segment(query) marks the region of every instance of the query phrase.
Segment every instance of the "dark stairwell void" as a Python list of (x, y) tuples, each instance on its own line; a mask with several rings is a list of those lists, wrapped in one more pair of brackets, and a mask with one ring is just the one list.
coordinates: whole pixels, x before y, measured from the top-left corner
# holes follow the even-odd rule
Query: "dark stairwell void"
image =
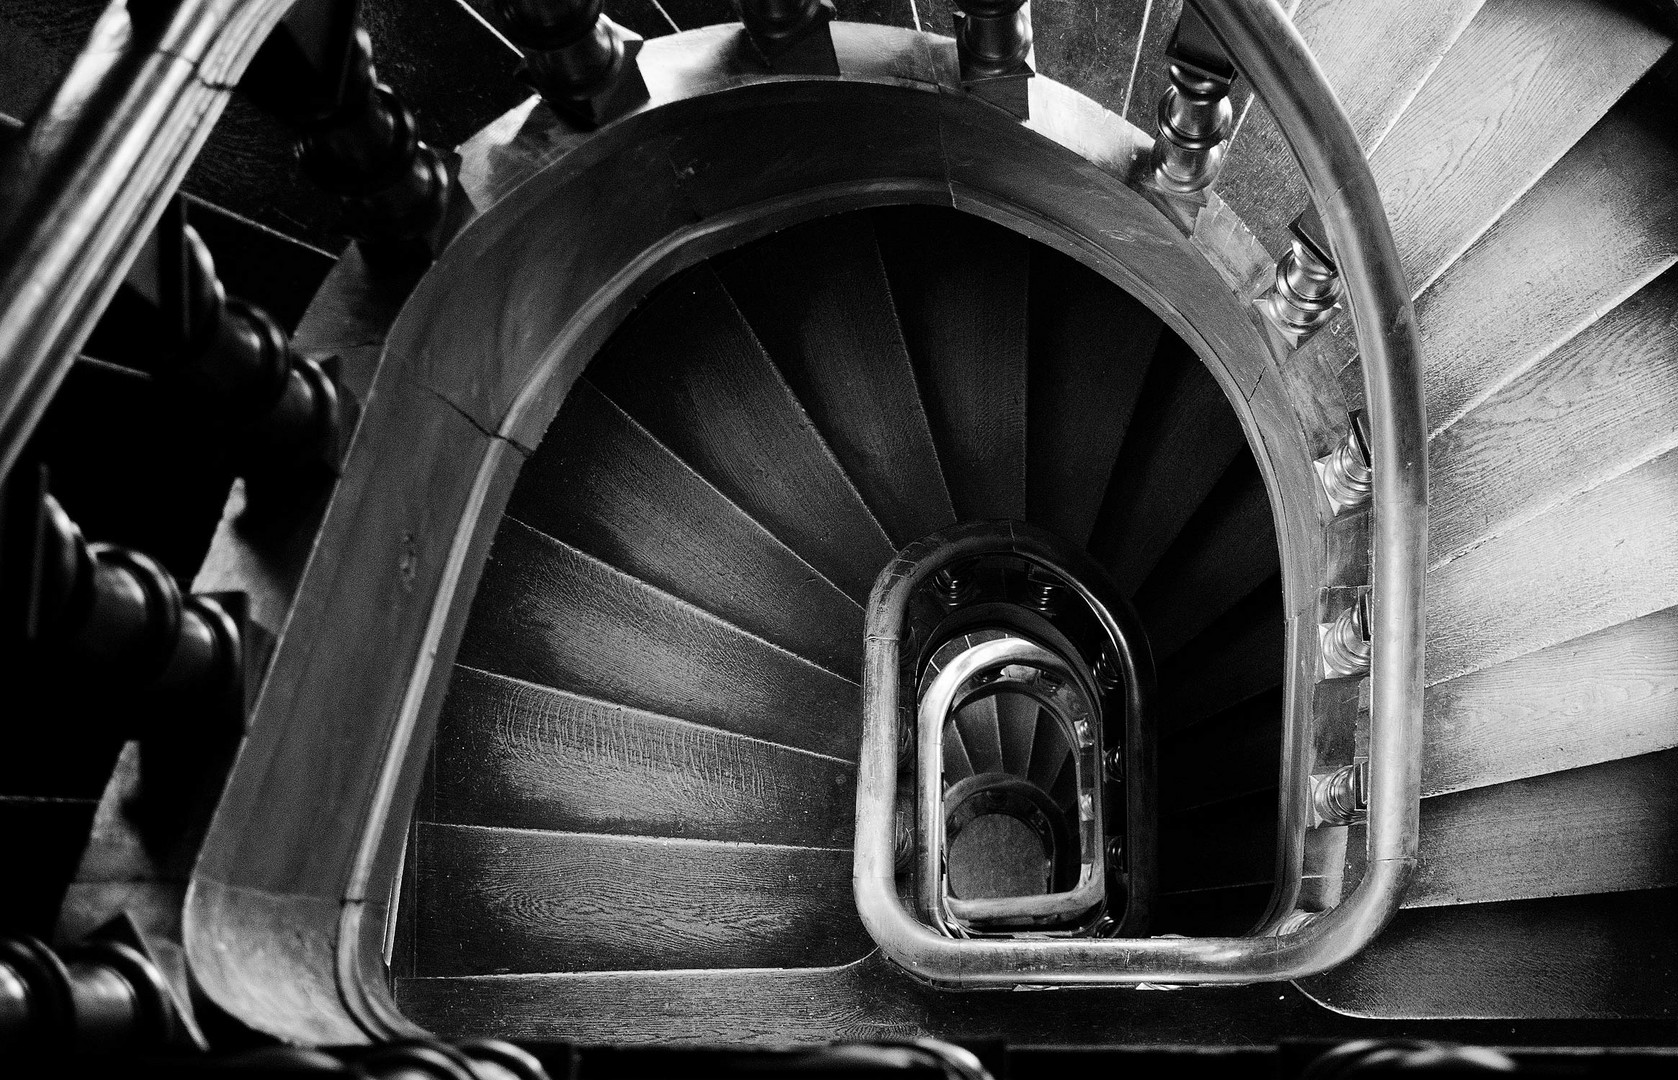
[[(455, 976), (836, 966), (862, 959), (873, 947), (856, 914), (850, 884), (864, 609), (877, 574), (899, 548), (956, 522), (1023, 519), (1092, 554), (1139, 611), (1154, 644), (1159, 674), (1160, 887), (1152, 933), (1245, 933), (1264, 915), (1273, 875), (1284, 639), (1277, 550), (1268, 499), (1230, 404), (1191, 350), (1140, 302), (1067, 256), (986, 221), (945, 209), (896, 206), (801, 223), (677, 275), (650, 295), (615, 334), (573, 389), (512, 493), (464, 634), (410, 843), (394, 964), (399, 998), (419, 1023), (459, 1029), (469, 1000), (439, 984)], [(1034, 838), (997, 813), (974, 834), (986, 849), (1025, 852), (1007, 873), (1029, 872)], [(975, 745), (1008, 745), (1007, 702), (965, 715)], [(970, 878), (975, 895), (1000, 885)]]

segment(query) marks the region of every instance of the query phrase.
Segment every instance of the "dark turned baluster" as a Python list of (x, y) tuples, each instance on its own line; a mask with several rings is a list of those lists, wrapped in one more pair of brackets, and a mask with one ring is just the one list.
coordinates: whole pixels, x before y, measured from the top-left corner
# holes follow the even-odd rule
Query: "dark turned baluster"
[(1154, 182), (1163, 190), (1179, 195), (1194, 195), (1215, 182), (1222, 163), (1226, 142), (1233, 130), (1233, 112), (1228, 96), (1237, 72), (1200, 16), (1186, 4), (1165, 52), (1171, 85), (1162, 96), (1158, 109), (1159, 134), (1153, 153)]
[(1262, 310), (1293, 345), (1299, 345), (1330, 318), (1342, 295), (1342, 284), (1319, 216), (1313, 204), (1297, 217), (1289, 226), (1293, 237), (1291, 250), (1277, 262), (1274, 284), (1262, 301)]
[(299, 130), (298, 154), (305, 173), (344, 202), (346, 229), (357, 239), (370, 264), (390, 268), (427, 263), (440, 252), (453, 181), (443, 156), (419, 139), (414, 116), (392, 89), (376, 80), (369, 37), (357, 27), (358, 0), (300, 0), (264, 44), (240, 85), (256, 100)]
[(33, 937), (0, 937), (0, 1055), (37, 1051), (115, 1052), (160, 1049), (182, 1039), (177, 1010), (158, 966), (139, 949), (115, 940), (97, 940), (59, 954)]
[(587, 129), (599, 126), (628, 113), (648, 100), (648, 92), (636, 60), (644, 39), (614, 23), (602, 13), (603, 0), (498, 0), (496, 7), (500, 23), (510, 39), (526, 53), (521, 75), (560, 115)]
[(1033, 74), (1032, 29), (1026, 0), (956, 0), (961, 11), (956, 14), (956, 40), (961, 82), (965, 89), (1023, 119), (1029, 117), (1029, 81)]
[(839, 75), (840, 71), (831, 33), (831, 23), (837, 15), (833, 0), (735, 0), (746, 33), (771, 71), (790, 74)]

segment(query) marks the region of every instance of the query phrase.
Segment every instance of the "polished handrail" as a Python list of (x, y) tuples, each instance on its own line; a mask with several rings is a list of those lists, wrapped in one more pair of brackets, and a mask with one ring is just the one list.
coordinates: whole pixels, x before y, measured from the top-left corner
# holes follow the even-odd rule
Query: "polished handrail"
[(1266, 104), (1301, 165), (1343, 276), (1362, 358), (1376, 472), (1374, 481), (1371, 639), (1373, 644), (1367, 868), (1353, 893), (1332, 909), (1271, 935), (1237, 938), (1097, 938), (960, 940), (940, 935), (905, 908), (895, 889), (893, 820), (897, 763), (898, 648), (908, 597), (928, 572), (901, 558), (880, 575), (871, 601), (865, 655), (864, 734), (859, 771), (854, 889), (861, 918), (886, 955), (923, 978), (962, 985), (1057, 984), (1130, 982), (1233, 983), (1296, 978), (1328, 969), (1361, 951), (1396, 913), (1416, 859), (1419, 818), (1422, 719), (1423, 581), (1427, 528), (1425, 413), (1421, 393), (1419, 348), (1411, 297), (1374, 180), (1349, 121), (1299, 34), (1275, 0), (1189, 0)]
[(0, 478), (8, 474), (50, 400), (218, 118), (237, 80), (294, 0), (183, 0), (148, 18), (132, 18), (124, 0), (113, 0), (98, 19), (91, 37), (44, 107), (0, 163)]

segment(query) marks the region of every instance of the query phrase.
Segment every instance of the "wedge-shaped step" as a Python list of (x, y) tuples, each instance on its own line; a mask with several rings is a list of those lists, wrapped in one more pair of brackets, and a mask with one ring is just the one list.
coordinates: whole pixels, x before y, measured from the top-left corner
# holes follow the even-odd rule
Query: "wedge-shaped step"
[(421, 824), (417, 842), (416, 975), (440, 975), (679, 968), (821, 967), (859, 959), (873, 947), (856, 916), (850, 888), (850, 850), (806, 848)]
[(860, 740), (860, 693), (857, 684), (751, 635), (509, 518), (496, 538), (457, 658), (463, 665), (761, 739), (854, 760)]
[(1238, 704), (1281, 683), (1286, 655), (1286, 621), (1283, 614), (1279, 579), (1273, 578), (1255, 589), (1160, 667), (1160, 732), (1164, 735)]
[(1174, 893), (1268, 883), (1274, 881), (1277, 819), (1277, 793), (1274, 787), (1161, 818), (1158, 850), (1159, 854), (1161, 906), (1168, 906)]
[(1280, 687), (1262, 693), (1220, 713), (1178, 731), (1159, 746), (1159, 798), (1162, 813), (1176, 812), (1277, 787), (1281, 757), (1283, 700)]
[(1480, 546), (1427, 575), (1427, 681), (1435, 684), (1547, 646), (1572, 639), (1678, 604), (1678, 548), (1671, 542), (1672, 522), (1678, 519), (1678, 450), (1669, 452), (1613, 479)]
[(1441, 794), (1678, 747), (1678, 608), (1670, 608), (1428, 687), (1425, 695), (1423, 794)]
[(1029, 244), (1023, 237), (977, 218), (951, 211), (916, 209), (876, 211), (876, 227), (892, 293), (958, 520), (1026, 517), (1027, 327)]
[(1678, 408), (1678, 270), (1670, 270), (1600, 320), (1508, 382), (1433, 439), (1430, 448), (1430, 561), (1438, 563), (1678, 444), (1671, 420)]
[(865, 601), (877, 573), (893, 555), (893, 547), (710, 268), (701, 266), (666, 284), (619, 331), (587, 372), (597, 387), (726, 496), (859, 603)]
[(956, 522), (868, 215), (852, 214), (802, 224), (720, 259), (717, 271), (768, 353), (897, 548)]
[(1144, 305), (1069, 257), (1040, 246), (1031, 250), (1029, 326), (1031, 359), (1028, 383), (1027, 472), (1027, 519), (1082, 547), (1087, 544), (1149, 365), (1164, 327)]
[(850, 678), (860, 679), (863, 610), (634, 422), (584, 378), (575, 385), (537, 452), (524, 466), (507, 511), (510, 516), (651, 585)]
[(851, 844), (856, 769), (843, 761), (458, 666), (440, 720), (434, 757), (431, 820), (460, 824), (838, 847)]
[(1134, 418), (1111, 474), (1111, 481), (1089, 541), (1089, 551), (1103, 563), (1122, 592), (1133, 595), (1236, 456), (1246, 447), (1245, 438), (1226, 398), (1197, 356), (1175, 335), (1163, 336), (1142, 388)]
[(1298, 982), (1301, 989), (1328, 1007), (1355, 1016), (1401, 1019), (1604, 1018), (1671, 1017), (1678, 1003), (1678, 889), (1659, 890), (1402, 911), (1366, 951), (1331, 972)]
[(1405, 900), (1407, 906), (1431, 906), (1678, 886), (1678, 751), (1669, 751), (1432, 798), (1423, 802), (1419, 863)]

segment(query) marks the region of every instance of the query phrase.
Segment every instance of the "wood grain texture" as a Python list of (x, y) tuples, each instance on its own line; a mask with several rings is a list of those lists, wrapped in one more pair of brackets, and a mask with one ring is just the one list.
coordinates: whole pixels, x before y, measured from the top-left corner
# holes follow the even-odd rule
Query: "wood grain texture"
[(1158, 845), (1160, 893), (1165, 894), (1269, 883), (1275, 876), (1277, 813), (1277, 793), (1274, 787), (1161, 817)]
[(854, 760), (860, 737), (860, 696), (857, 684), (773, 646), (508, 518), (492, 549), (458, 654), (460, 664), (786, 745)]
[(416, 907), (416, 973), (423, 976), (567, 971), (684, 968), (821, 967), (861, 958), (873, 945), (855, 915), (850, 883), (850, 851), (422, 824), (418, 832), (419, 874)]
[(1426, 689), (1423, 794), (1436, 795), (1678, 747), (1678, 609), (1670, 608), (1522, 656)]
[(1114, 466), (1111, 480), (1089, 542), (1089, 552), (1101, 560), (1121, 590), (1133, 595), (1198, 506), (1246, 443), (1235, 413), (1210, 373), (1181, 339), (1164, 334), (1144, 382), (1132, 424)]
[(1161, 736), (1227, 709), (1282, 683), (1286, 651), (1286, 628), (1279, 579), (1270, 579), (1229, 610), (1159, 669)]
[(1589, 0), (1486, 0), (1370, 159), (1403, 265), (1414, 288), (1424, 287), (1557, 160), (1660, 58), (1670, 43), (1666, 37), (1618, 8)]
[(1319, 1002), (1348, 1015), (1400, 1019), (1623, 1017), (1672, 1017), (1678, 1014), (1678, 890), (1661, 890), (1402, 911), (1368, 949), (1332, 972), (1299, 981), (1299, 987)]
[(583, 379), (576, 384), (535, 455), (526, 464), (507, 508), (509, 516), (765, 639), (853, 679), (860, 679), (863, 613), (859, 605), (794, 554)]
[(1678, 450), (1669, 452), (1574, 498), (1435, 569), (1427, 575), (1427, 682), (1432, 684), (1663, 609), (1678, 603), (1678, 550), (1670, 541), (1671, 523), (1678, 518)]
[(1169, 658), (1190, 639), (1267, 578), (1279, 573), (1280, 563), (1270, 501), (1256, 464), (1249, 453), (1239, 453), (1134, 597), (1137, 609), (1147, 629), (1155, 657)]
[(957, 211), (916, 208), (875, 210), (874, 221), (895, 304), (957, 516), (961, 520), (1025, 518), (1029, 243), (1023, 236)]
[(1533, 378), (1529, 367), (1678, 261), (1678, 207), (1654, 194), (1678, 187), (1678, 137), (1670, 130), (1671, 90), (1653, 77), (1631, 91), (1417, 300), (1425, 356), (1424, 391), (1430, 429), (1435, 434), (1457, 422), (1496, 387)]
[(895, 311), (869, 216), (859, 213), (807, 222), (733, 253), (717, 262), (719, 275), (766, 350), (896, 547), (901, 547), (956, 521)]
[(1432, 798), (1423, 802), (1419, 862), (1405, 899), (1406, 906), (1435, 906), (1678, 886), (1678, 751), (1668, 751)]
[(865, 601), (876, 574), (895, 550), (712, 271), (702, 265), (665, 284), (621, 329), (589, 368), (588, 377), (606, 395), (730, 499), (859, 603)]
[(1216, 715), (1178, 731), (1159, 745), (1159, 798), (1161, 813), (1171, 813), (1276, 787), (1281, 764), (1283, 700), (1280, 687), (1265, 691)]
[(1031, 251), (1029, 324), (1031, 356), (1028, 383), (1026, 518), (1082, 548), (1087, 544), (1147, 370), (1164, 324), (1132, 297), (1065, 255), (1040, 246)]
[(1678, 408), (1678, 271), (1670, 270), (1591, 327), (1522, 372), (1433, 439), (1430, 445), (1430, 562), (1436, 564), (1678, 444), (1671, 420)]
[(855, 798), (855, 768), (840, 761), (459, 666), (444, 705), (433, 756), (432, 807), (425, 819), (445, 823), (816, 846), (849, 846)]

